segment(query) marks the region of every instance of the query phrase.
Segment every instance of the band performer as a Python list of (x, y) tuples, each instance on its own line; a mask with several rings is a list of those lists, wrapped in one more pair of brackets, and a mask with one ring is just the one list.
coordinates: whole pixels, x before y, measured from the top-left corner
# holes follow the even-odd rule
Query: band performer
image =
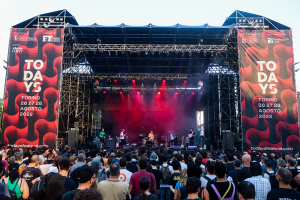
[(175, 131), (169, 131), (170, 145), (170, 147), (174, 146), (175, 137), (174, 132)]
[(123, 145), (127, 145), (126, 144), (125, 138), (127, 134), (125, 134), (125, 129), (122, 129), (121, 133), (120, 134), (121, 144), (121, 148)]
[(149, 141), (154, 141), (154, 136), (153, 131), (151, 131), (148, 136)]
[(101, 131), (99, 134), (99, 136), (101, 144), (101, 149), (103, 146), (105, 136), (105, 132), (103, 127)]
[(192, 128), (190, 130), (190, 134), (188, 135), (189, 139), (189, 144), (190, 146), (194, 146), (194, 142), (196, 135), (196, 134)]

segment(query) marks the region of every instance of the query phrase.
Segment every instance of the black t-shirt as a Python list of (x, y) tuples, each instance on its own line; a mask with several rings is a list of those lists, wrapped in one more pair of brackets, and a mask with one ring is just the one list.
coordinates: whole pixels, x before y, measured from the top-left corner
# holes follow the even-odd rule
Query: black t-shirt
[(21, 175), (21, 178), (25, 179), (28, 185), (29, 189), (29, 191), (30, 191), (33, 185), (31, 181), (37, 178), (38, 177), (42, 176), (41, 170), (38, 168), (32, 167), (28, 167), (24, 169)]
[(134, 173), (138, 171), (138, 166), (132, 163), (128, 162), (126, 166), (126, 169), (132, 173)]
[[(180, 175), (181, 173), (176, 172), (172, 174), (171, 174), (168, 179), (168, 185), (172, 185), (175, 190), (175, 187), (177, 183), (180, 179)], [(174, 199), (174, 194), (175, 193), (171, 192), (171, 199)]]
[(12, 199), (3, 194), (0, 193), (0, 199), (3, 200), (12, 200)]
[(250, 172), (249, 167), (245, 167), (241, 169), (240, 169), (237, 174), (237, 182), (241, 182), (248, 178), (252, 177), (251, 173)]
[[(149, 200), (158, 200), (160, 199), (156, 196), (158, 195), (152, 194), (149, 195)], [(132, 200), (141, 200), (141, 195), (137, 196)]]
[(271, 190), (267, 195), (267, 200), (277, 200), (281, 199), (290, 200), (300, 200), (300, 192), (297, 191), (293, 189), (278, 188), (280, 189)]
[(235, 170), (231, 170), (228, 174), (228, 176), (230, 176), (233, 180), (234, 184), (237, 185), (237, 174), (239, 170), (240, 169), (233, 169)]
[[(66, 177), (61, 175), (58, 173), (53, 173), (49, 179), (47, 183), (46, 192), (47, 193), (46, 200), (61, 200), (62, 197), (66, 192), (71, 191), (76, 189), (76, 185), (74, 181), (69, 178)], [(51, 174), (48, 174), (44, 176), (48, 176)]]
[(162, 171), (156, 169), (152, 169), (151, 172), (155, 177), (156, 183), (156, 189), (159, 190), (160, 188), (160, 182), (163, 178), (163, 176)]
[(226, 163), (227, 174), (232, 170), (236, 169), (235, 168), (233, 163)]
[[(222, 198), (224, 194), (225, 194), (229, 187), (229, 183), (231, 182), (226, 181), (228, 182), (219, 182), (213, 183), (221, 196)], [(209, 194), (210, 200), (219, 200), (219, 199), (216, 193), (210, 184), (209, 186), (206, 187), (208, 188), (206, 188)], [(232, 197), (233, 191), (233, 183), (230, 184), (232, 184), (230, 189), (226, 196), (225, 197), (225, 198), (229, 198)], [(237, 199), (237, 196), (235, 192), (234, 197), (234, 199)], [(236, 189), (235, 190), (236, 192)]]

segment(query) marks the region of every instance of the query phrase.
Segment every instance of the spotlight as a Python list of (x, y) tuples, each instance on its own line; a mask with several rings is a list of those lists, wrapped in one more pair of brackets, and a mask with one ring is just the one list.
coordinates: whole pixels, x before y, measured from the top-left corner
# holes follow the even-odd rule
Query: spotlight
[(167, 81), (163, 80), (164, 83)]
[(117, 82), (117, 80), (114, 80), (114, 82)]
[(120, 94), (122, 94), (122, 91), (120, 91)]
[(106, 92), (107, 91), (103, 91), (104, 95)]
[(159, 91), (158, 94), (161, 94)]
[(175, 92), (176, 96), (178, 93), (179, 92)]
[(133, 81), (131, 82), (135, 84), (135, 80), (131, 80)]
[(184, 80), (184, 83), (187, 83), (187, 80)]
[(145, 51), (145, 55), (148, 55), (148, 53), (149, 52)]
[(137, 94), (140, 94), (140, 92), (137, 92)]
[(110, 57), (111, 54), (110, 51), (108, 52)]
[(192, 94), (195, 94), (195, 92), (192, 92)]
[(45, 18), (40, 18), (40, 21), (43, 21), (44, 19)]

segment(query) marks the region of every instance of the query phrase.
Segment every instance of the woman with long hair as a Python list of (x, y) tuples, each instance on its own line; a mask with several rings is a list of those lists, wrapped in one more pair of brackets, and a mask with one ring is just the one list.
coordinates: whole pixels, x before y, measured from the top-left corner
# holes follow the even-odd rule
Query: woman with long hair
[(24, 179), (20, 178), (18, 170), (19, 168), (19, 164), (17, 163), (11, 163), (8, 168), (9, 175), (8, 178), (3, 179), (3, 181), (9, 190), (13, 191), (15, 192), (18, 199), (20, 199), (22, 196), (23, 199), (27, 199), (29, 196), (29, 188), (26, 181)]
[(187, 169), (183, 169), (185, 170), (182, 170), (180, 175), (180, 179), (177, 183), (175, 187), (175, 190), (174, 199), (178, 200), (176, 199), (178, 199), (178, 192), (179, 188), (185, 186), (186, 184), (187, 178), (188, 180)]
[(139, 180), (139, 184), (141, 191), (142, 189), (142, 194), (138, 196), (135, 197), (134, 200), (158, 200), (160, 199), (156, 196), (158, 195), (152, 194), (149, 192), (151, 183), (150, 179), (147, 177), (143, 177)]

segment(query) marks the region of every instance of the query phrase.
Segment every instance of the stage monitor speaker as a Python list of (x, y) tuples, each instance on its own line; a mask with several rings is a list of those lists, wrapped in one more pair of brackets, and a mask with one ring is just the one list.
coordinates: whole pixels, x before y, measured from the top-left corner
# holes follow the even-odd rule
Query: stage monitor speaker
[(132, 148), (132, 145), (123, 145), (123, 150), (130, 149)]
[(197, 146), (188, 146), (188, 150), (196, 150), (197, 148)]
[(68, 131), (68, 146), (71, 147), (78, 147), (78, 139), (79, 131), (75, 129), (72, 129)]
[(222, 149), (231, 151), (234, 150), (234, 134), (229, 130), (224, 130), (226, 131), (222, 131), (223, 136)]
[(181, 148), (181, 146), (173, 146), (171, 147), (175, 150), (180, 150)]

